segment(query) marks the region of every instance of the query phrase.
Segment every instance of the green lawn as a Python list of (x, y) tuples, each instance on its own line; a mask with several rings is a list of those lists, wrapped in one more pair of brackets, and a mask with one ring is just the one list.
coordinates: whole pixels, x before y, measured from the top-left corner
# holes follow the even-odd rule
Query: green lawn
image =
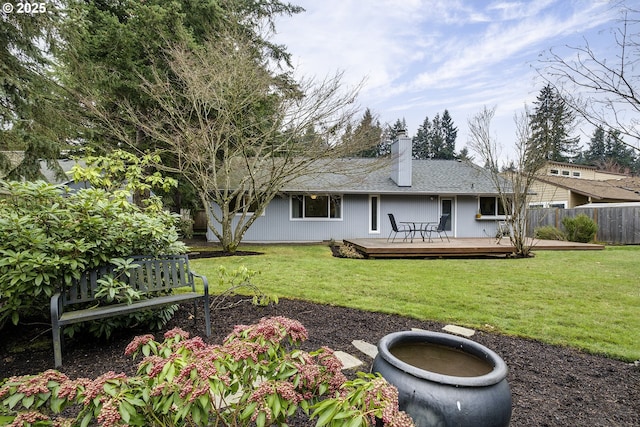
[(241, 249), (265, 252), (260, 256), (233, 257), (192, 260), (194, 271), (208, 276), (214, 294), (223, 290), (217, 283), (217, 266), (222, 265), (232, 269), (242, 265), (261, 273), (252, 281), (265, 292), (283, 298), (292, 298), (433, 320), (531, 338), (558, 345), (566, 345), (628, 361), (640, 360), (640, 247), (608, 247), (603, 251), (538, 251), (533, 259), (495, 259), (359, 260), (334, 258), (326, 245), (275, 245), (271, 246), (242, 246)]

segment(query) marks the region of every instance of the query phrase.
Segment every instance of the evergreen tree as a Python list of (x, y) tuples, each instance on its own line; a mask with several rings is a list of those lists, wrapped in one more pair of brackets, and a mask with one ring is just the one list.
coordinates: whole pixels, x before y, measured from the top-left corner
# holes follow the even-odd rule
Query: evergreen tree
[(439, 114), (436, 114), (432, 121), (431, 132), (428, 143), (429, 158), (438, 159), (442, 159), (445, 144), (444, 139), (444, 135), (442, 125), (442, 121)]
[[(66, 48), (59, 53), (65, 85), (71, 90), (83, 97), (82, 101), (98, 103), (102, 109), (118, 114), (124, 102), (144, 111), (156, 108), (143, 89), (144, 82), (154, 80), (153, 72), (160, 71), (169, 83), (173, 80), (173, 72), (168, 63), (167, 50), (175, 45), (188, 45), (190, 49), (202, 48), (203, 43), (209, 39), (214, 39), (226, 29), (232, 28), (250, 42), (257, 65), (271, 59), (289, 64), (290, 56), (282, 46), (268, 42), (263, 29), (273, 25), (273, 20), (280, 15), (289, 15), (303, 11), (299, 7), (282, 3), (278, 0), (236, 0), (221, 2), (214, 0), (190, 0), (178, 2), (171, 0), (121, 1), (71, 2), (67, 11), (67, 15), (61, 30)], [(91, 132), (100, 136), (91, 139), (102, 148), (105, 142), (118, 143), (110, 140), (109, 130), (93, 128)], [(131, 129), (139, 134), (140, 148), (144, 149), (156, 143), (147, 139), (139, 129)], [(287, 74), (277, 77), (284, 83), (287, 79)]]
[(423, 123), (418, 129), (416, 134), (412, 140), (412, 157), (415, 159), (427, 159), (431, 158), (431, 153), (430, 140), (432, 132), (432, 126), (428, 116), (427, 116), (423, 122)]
[[(354, 134), (353, 129), (353, 125), (350, 123), (348, 123), (345, 128), (344, 132), (341, 138), (341, 142), (344, 144), (348, 144), (353, 138)], [(307, 129), (307, 133), (308, 135), (310, 131), (313, 131), (313, 129)], [(307, 139), (309, 138), (305, 137), (305, 141), (309, 140)]]
[[(92, 105), (92, 113), (100, 112), (101, 118), (96, 119), (95, 114), (88, 114), (81, 128), (85, 130), (81, 140), (100, 151), (107, 151), (121, 143), (105, 124), (121, 117), (125, 108), (135, 109), (143, 116), (155, 114), (157, 103), (144, 88), (149, 83), (163, 78), (168, 85), (177, 84), (168, 51), (178, 45), (192, 52), (201, 51), (208, 40), (215, 40), (223, 34), (236, 34), (251, 51), (256, 66), (273, 75), (274, 90), (294, 92), (296, 88), (290, 85), (290, 76), (284, 72), (278, 76), (271, 72), (268, 63), (289, 64), (289, 55), (283, 46), (273, 44), (267, 40), (268, 30), (272, 30), (276, 16), (300, 13), (302, 8), (274, 0), (234, 0), (222, 2), (214, 0), (156, 0), (138, 1), (120, 1), (70, 2), (61, 31), (66, 46), (59, 54), (62, 80), (67, 88), (79, 98), (78, 105)], [(165, 166), (172, 167), (178, 162), (174, 154), (166, 145), (152, 138), (139, 126), (129, 123), (130, 133), (136, 137), (134, 146), (125, 148), (132, 151), (161, 150)], [(276, 101), (275, 94), (272, 99), (246, 106), (247, 118), (259, 110), (268, 118)], [(181, 208), (179, 194), (174, 193), (174, 209)], [(184, 97), (176, 97), (175, 103), (183, 102)], [(264, 126), (272, 126), (271, 122), (263, 120)], [(194, 115), (193, 120), (203, 119)]]
[(605, 141), (606, 155), (605, 165), (606, 169), (614, 172), (625, 173), (633, 173), (637, 162), (635, 153), (622, 139), (620, 131), (612, 129), (610, 129), (607, 133)]
[(380, 145), (378, 151), (378, 155), (382, 157), (387, 156), (391, 154), (391, 146), (392, 142), (396, 140), (398, 136), (398, 132), (402, 130), (406, 132), (407, 128), (406, 120), (404, 119), (397, 119), (393, 126), (387, 124), (383, 130)]
[(455, 159), (455, 140), (457, 136), (457, 129), (454, 125), (448, 110), (445, 110), (442, 117), (437, 113), (431, 121), (427, 116), (415, 135), (413, 139), (413, 159)]
[(470, 155), (469, 151), (467, 147), (463, 147), (465, 148), (462, 148), (458, 156), (457, 157), (459, 160), (472, 162), (474, 160), (474, 156)]
[(609, 129), (606, 133), (602, 126), (598, 126), (595, 130), (590, 142), (589, 148), (583, 153), (585, 163), (595, 166), (600, 169), (620, 173), (637, 173), (638, 159), (634, 150), (622, 140), (621, 133), (613, 129)]
[(602, 126), (598, 126), (594, 131), (594, 133), (590, 140), (589, 147), (583, 154), (584, 159), (587, 164), (596, 165), (604, 163), (607, 154), (606, 151), (605, 135), (605, 131)]
[(385, 135), (389, 140), (393, 141), (397, 139), (398, 133), (400, 131), (407, 131), (407, 126), (405, 118), (397, 119), (393, 126), (386, 125), (388, 126), (385, 130)]
[[(64, 2), (45, 3), (34, 3), (35, 7), (47, 9), (32, 14), (10, 13), (1, 13), (0, 22), (0, 175), (13, 179), (27, 178), (31, 180), (41, 178), (40, 169), (40, 159), (48, 159), (51, 167), (58, 166), (53, 160), (59, 157), (60, 148), (64, 144), (67, 127), (64, 114), (66, 107), (63, 103), (62, 91), (51, 76), (52, 63), (51, 58), (59, 42), (56, 32), (56, 26), (59, 21), (59, 9), (63, 7)], [(3, 151), (22, 151), (19, 164), (12, 163)], [(11, 1), (7, 6), (16, 3)]]
[(452, 160), (456, 158), (455, 153), (455, 144), (457, 136), (458, 129), (454, 126), (453, 121), (448, 111), (445, 108), (442, 118), (441, 122), (444, 140), (444, 146), (439, 158)]
[(571, 137), (570, 134), (575, 121), (575, 115), (553, 87), (548, 83), (541, 91), (534, 103), (536, 107), (530, 118), (531, 137), (529, 143), (534, 150), (542, 150), (548, 160), (563, 162), (572, 162), (579, 156), (579, 137)]
[[(373, 115), (369, 108), (367, 107), (360, 122), (350, 137), (358, 141), (358, 143), (363, 143), (367, 146), (373, 147), (360, 152), (360, 157), (377, 157), (381, 155), (382, 133), (382, 129), (378, 120)], [(349, 132), (350, 128), (346, 130)]]

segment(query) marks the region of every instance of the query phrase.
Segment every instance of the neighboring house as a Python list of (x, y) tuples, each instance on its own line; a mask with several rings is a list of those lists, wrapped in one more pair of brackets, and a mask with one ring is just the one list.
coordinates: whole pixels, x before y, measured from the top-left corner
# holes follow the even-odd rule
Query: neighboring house
[(568, 163), (549, 161), (543, 170), (543, 175), (562, 177), (567, 177), (600, 181), (622, 178), (628, 176), (627, 175), (619, 173), (610, 172), (599, 170), (594, 166), (580, 165)]
[[(64, 174), (76, 163), (73, 160), (62, 159), (57, 161), (57, 165), (60, 168), (51, 168), (51, 163), (43, 160), (40, 161), (40, 171), (41, 179), (54, 184), (64, 184), (72, 188), (73, 188), (77, 185)], [(5, 168), (0, 168), (0, 179), (8, 179), (7, 177), (16, 170), (16, 169), (25, 158), (25, 153), (22, 151), (0, 151), (0, 155), (4, 161), (6, 160)]]
[(534, 193), (529, 202), (529, 207), (542, 207), (571, 208), (593, 202), (604, 203), (636, 202), (640, 200), (640, 194), (624, 185), (628, 177), (622, 174), (600, 171), (594, 167), (588, 166), (554, 162), (549, 162), (532, 187), (530, 192)]
[[(53, 184), (60, 184), (68, 187), (69, 191), (73, 191), (90, 186), (87, 182), (78, 183), (73, 180), (68, 173), (77, 164), (83, 166), (87, 166), (83, 160), (78, 161), (70, 159), (59, 159), (52, 161), (40, 160), (40, 179)], [(0, 179), (5, 179), (8, 174), (19, 165), (24, 158), (24, 152), (20, 151), (5, 151), (1, 154), (9, 159), (9, 171), (0, 172)]]
[(616, 179), (608, 180), (606, 181), (616, 186), (626, 190), (631, 191), (637, 194), (640, 194), (640, 177), (633, 177), (627, 176), (625, 177)]
[(0, 151), (0, 179), (4, 179), (23, 161), (24, 157), (24, 151)]
[[(66, 159), (59, 159), (52, 161), (40, 160), (40, 178), (52, 184), (63, 184), (73, 186), (73, 182), (67, 174), (76, 163), (76, 160)], [(0, 179), (4, 179), (10, 173), (16, 169), (25, 158), (25, 153), (22, 151), (1, 151), (0, 155), (8, 160), (8, 168), (4, 172), (0, 171)], [(84, 161), (79, 163), (84, 166)]]
[[(386, 238), (392, 230), (387, 213), (393, 213), (397, 221), (437, 221), (442, 214), (450, 214), (450, 220), (447, 224), (448, 234), (453, 237), (485, 237), (495, 235), (497, 221), (504, 218), (497, 191), (488, 172), (480, 167), (469, 162), (442, 160), (411, 160), (411, 139), (402, 135), (394, 145), (391, 160), (369, 159), (344, 159), (351, 169), (350, 173), (324, 173), (295, 180), (281, 191), (281, 195), (272, 200), (261, 217), (257, 219), (244, 236), (243, 242), (290, 242), (338, 240), (349, 238)], [(210, 240), (217, 240), (209, 230), (206, 237)], [(483, 216), (475, 218), (480, 210)]]
[[(40, 170), (44, 180), (53, 184), (58, 184), (73, 185), (73, 180), (67, 173), (78, 163), (74, 160), (68, 159), (60, 159), (56, 161), (60, 169), (54, 169), (50, 167), (47, 161), (41, 160), (40, 163)], [(80, 163), (84, 166), (84, 161)]]

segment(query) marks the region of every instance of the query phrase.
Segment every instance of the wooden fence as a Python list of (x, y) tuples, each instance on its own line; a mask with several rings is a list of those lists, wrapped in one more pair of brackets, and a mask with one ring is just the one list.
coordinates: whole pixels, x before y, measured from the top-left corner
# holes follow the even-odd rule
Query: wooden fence
[(532, 236), (535, 229), (542, 226), (553, 226), (563, 230), (562, 219), (567, 216), (574, 217), (580, 214), (584, 214), (594, 220), (598, 226), (598, 231), (596, 235), (596, 241), (613, 244), (640, 244), (640, 207), (626, 207), (608, 207), (564, 209), (556, 208), (542, 208), (530, 209), (528, 212), (528, 224), (527, 235)]

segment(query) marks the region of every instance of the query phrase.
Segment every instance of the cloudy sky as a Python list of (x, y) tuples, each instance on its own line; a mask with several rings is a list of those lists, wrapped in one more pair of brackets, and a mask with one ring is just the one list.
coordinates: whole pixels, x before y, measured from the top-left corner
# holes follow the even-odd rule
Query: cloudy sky
[[(512, 158), (510, 151), (515, 136), (514, 115), (535, 100), (544, 83), (536, 69), (543, 67), (539, 61), (551, 47), (557, 53), (570, 55), (575, 52), (565, 46), (585, 45), (585, 37), (592, 49), (605, 55), (612, 52), (615, 45), (611, 30), (617, 23), (619, 12), (609, 1), (589, 0), (523, 0), (519, 1), (449, 0), (291, 0), (292, 4), (303, 6), (307, 12), (278, 20), (274, 40), (287, 46), (299, 75), (321, 77), (344, 71), (344, 83), (355, 84), (366, 78), (364, 87), (360, 93), (359, 104), (372, 110), (384, 125), (405, 117), (410, 135), (414, 135), (424, 119), (448, 109), (459, 130), (456, 147), (457, 152), (466, 145), (468, 138), (467, 121), (485, 106), (497, 108), (492, 126), (497, 139), (504, 147), (503, 157)], [(591, 130), (581, 136), (582, 144), (587, 144)]]

